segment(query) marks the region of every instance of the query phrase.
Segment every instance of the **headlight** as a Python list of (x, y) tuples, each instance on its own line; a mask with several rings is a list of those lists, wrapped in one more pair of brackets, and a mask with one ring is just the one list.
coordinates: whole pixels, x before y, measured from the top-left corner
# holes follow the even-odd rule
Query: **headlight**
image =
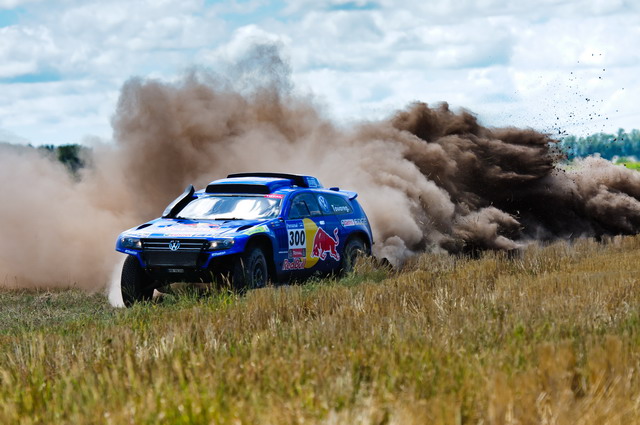
[(208, 249), (211, 250), (222, 250), (231, 248), (234, 244), (234, 240), (232, 239), (221, 239), (217, 240), (214, 240), (209, 242)]
[(142, 249), (142, 244), (140, 239), (138, 238), (124, 237), (122, 238), (121, 239), (121, 243), (124, 248), (133, 249)]

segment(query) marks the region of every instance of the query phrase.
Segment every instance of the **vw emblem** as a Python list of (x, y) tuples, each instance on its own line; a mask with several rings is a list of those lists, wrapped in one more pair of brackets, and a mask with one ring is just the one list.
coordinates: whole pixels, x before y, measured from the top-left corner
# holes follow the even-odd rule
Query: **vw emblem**
[(169, 249), (172, 251), (177, 251), (180, 247), (180, 242), (176, 240), (173, 240), (169, 242)]

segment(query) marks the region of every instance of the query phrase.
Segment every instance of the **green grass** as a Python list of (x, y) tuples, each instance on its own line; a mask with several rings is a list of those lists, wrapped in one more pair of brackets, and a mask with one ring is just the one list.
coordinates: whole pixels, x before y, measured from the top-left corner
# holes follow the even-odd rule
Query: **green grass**
[(413, 258), (400, 273), (378, 268), (371, 262), (361, 263), (358, 272), (346, 278), (315, 280), (308, 284), (250, 291), (245, 297), (223, 292), (205, 298), (189, 294), (170, 296), (126, 310), (110, 308), (105, 297), (73, 291), (37, 292), (0, 291), (0, 423), (134, 423), (138, 424), (243, 423), (521, 423), (640, 423), (640, 279), (640, 237), (617, 238), (604, 244), (589, 241), (530, 248), (514, 259), (500, 253), (488, 253), (476, 260), (429, 253)]
[(633, 161), (626, 158), (620, 158), (614, 163), (623, 165), (627, 168), (636, 170), (640, 170), (640, 162)]
[(0, 289), (0, 335), (13, 334), (22, 334), (26, 332), (40, 331), (51, 332), (57, 329), (65, 332), (74, 327), (80, 328), (101, 321), (110, 321), (116, 316), (116, 310), (110, 307), (102, 294), (96, 294), (90, 295), (79, 290), (54, 291), (34, 290), (26, 290), (12, 291)]

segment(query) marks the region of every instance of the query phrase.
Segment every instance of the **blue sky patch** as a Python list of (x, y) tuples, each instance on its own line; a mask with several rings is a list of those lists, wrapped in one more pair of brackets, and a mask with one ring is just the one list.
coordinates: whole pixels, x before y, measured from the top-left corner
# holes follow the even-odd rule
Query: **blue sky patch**
[[(276, 1), (270, 1), (260, 5), (248, 12), (233, 12), (223, 13), (219, 16), (229, 23), (233, 28), (254, 24), (268, 18), (278, 16), (286, 6), (283, 1), (278, 0)], [(208, 7), (220, 2), (216, 0), (204, 0)], [(249, 1), (237, 1), (238, 4), (249, 3)]]
[(6, 84), (17, 83), (40, 83), (61, 81), (62, 77), (58, 73), (54, 72), (38, 72), (40, 73), (27, 74), (14, 77), (4, 78), (0, 78), (0, 83)]
[(361, 4), (355, 1), (352, 1), (334, 5), (328, 7), (328, 10), (333, 11), (355, 11), (376, 10), (381, 8), (377, 3), (373, 2), (366, 2)]
[(14, 9), (12, 10), (0, 10), (0, 28), (13, 25), (19, 23), (20, 13), (19, 9)]

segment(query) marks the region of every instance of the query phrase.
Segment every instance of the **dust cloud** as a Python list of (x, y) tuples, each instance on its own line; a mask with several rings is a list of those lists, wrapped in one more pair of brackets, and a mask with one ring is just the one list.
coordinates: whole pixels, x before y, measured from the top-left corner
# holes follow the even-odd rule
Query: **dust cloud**
[(313, 100), (293, 93), (288, 68), (276, 51), (256, 51), (257, 59), (240, 64), (233, 80), (195, 70), (175, 84), (135, 78), (124, 84), (112, 122), (115, 143), (95, 145), (88, 165), (77, 178), (72, 178), (62, 166), (34, 151), (0, 150), (0, 189), (3, 199), (0, 209), (0, 287), (78, 287), (90, 290), (104, 290), (121, 255), (114, 252), (115, 239), (122, 230), (158, 216), (166, 205), (190, 183), (201, 189), (210, 181), (234, 172), (275, 171), (316, 175), (327, 186), (337, 186), (359, 192), (359, 199), (369, 216), (375, 238), (374, 254), (398, 264), (415, 253), (429, 250), (461, 253), (487, 249), (514, 250), (533, 241), (637, 233), (640, 225), (640, 174), (593, 157), (564, 168), (558, 166), (552, 138), (530, 129), (483, 127), (470, 111), (453, 112), (446, 103), (432, 107), (419, 101), (383, 120), (360, 123), (346, 128), (329, 121)]

